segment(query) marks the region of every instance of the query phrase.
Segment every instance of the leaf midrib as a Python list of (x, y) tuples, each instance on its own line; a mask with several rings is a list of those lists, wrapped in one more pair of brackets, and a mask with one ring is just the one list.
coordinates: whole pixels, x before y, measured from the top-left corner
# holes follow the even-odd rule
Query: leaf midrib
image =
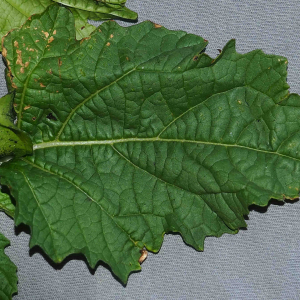
[(46, 142), (38, 144), (33, 144), (33, 151), (41, 149), (58, 147), (77, 146), (81, 146), (104, 145), (112, 145), (120, 143), (137, 142), (169, 142), (188, 143), (201, 144), (206, 145), (226, 147), (239, 148), (251, 151), (259, 152), (269, 154), (277, 155), (285, 158), (292, 159), (296, 161), (300, 162), (300, 159), (284, 154), (274, 151), (263, 150), (236, 144), (228, 144), (212, 142), (191, 140), (179, 139), (171, 139), (155, 137), (153, 138), (131, 138), (123, 139), (105, 140), (83, 141), (62, 141)]

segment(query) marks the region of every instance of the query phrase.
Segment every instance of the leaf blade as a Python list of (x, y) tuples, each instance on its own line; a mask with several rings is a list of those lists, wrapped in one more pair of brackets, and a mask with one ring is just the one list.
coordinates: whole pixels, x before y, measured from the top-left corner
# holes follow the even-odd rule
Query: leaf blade
[(0, 232), (0, 288), (0, 293), (1, 299), (6, 300), (12, 299), (12, 295), (16, 293), (17, 293), (17, 283), (18, 279), (16, 274), (17, 270), (16, 266), (13, 264), (7, 255), (5, 255), (4, 250), (5, 247), (9, 246), (10, 243), (8, 239), (6, 239)]
[(26, 20), (28, 18), (33, 14), (42, 13), (52, 2), (49, 0), (32, 0), (26, 1), (26, 5), (22, 0), (0, 0), (0, 8), (3, 13), (3, 17), (0, 20), (0, 39), (9, 31), (18, 27), (22, 25)]
[(103, 2), (101, 1), (96, 2), (91, 0), (86, 1), (80, 0), (52, 0), (62, 4), (66, 6), (93, 13), (97, 20), (100, 18), (96, 17), (97, 13), (102, 14), (108, 15), (108, 14), (112, 16), (121, 18), (126, 19), (137, 20), (137, 14), (126, 7), (125, 6), (126, 1), (115, 1), (111, 0)]
[(0, 132), (1, 136), (0, 145), (0, 157), (4, 159), (14, 157), (20, 157), (25, 155), (32, 154), (32, 143), (29, 137), (14, 124), (13, 98), (13, 94), (8, 94), (0, 99)]
[(12, 218), (14, 218), (15, 211), (15, 207), (11, 201), (10, 196), (2, 192), (0, 194), (0, 211), (4, 211), (6, 214)]
[[(42, 61), (35, 59), (30, 73), (13, 77), (17, 90), (16, 102), (18, 106), (29, 105), (34, 108), (35, 121), (28, 109), (17, 122), (29, 134), (34, 142), (34, 155), (4, 164), (0, 169), (3, 183), (13, 187), (11, 191), (19, 204), (16, 224), (23, 222), (32, 228), (31, 246), (40, 245), (53, 260), (59, 262), (72, 253), (83, 253), (93, 268), (100, 259), (107, 262), (118, 277), (125, 283), (130, 272), (140, 269), (138, 258), (143, 247), (155, 252), (159, 251), (165, 232), (180, 232), (186, 242), (202, 251), (205, 237), (237, 232), (240, 227), (246, 226), (243, 216), (248, 214), (248, 206), (252, 204), (266, 206), (270, 198), (295, 198), (299, 192), (299, 156), (295, 155), (295, 145), (290, 145), (299, 134), (299, 95), (289, 95), (286, 80), (286, 59), (254, 51), (243, 55), (236, 53), (234, 41), (230, 41), (216, 61), (202, 53), (207, 43), (201, 38), (178, 31), (174, 32), (148, 22), (124, 29), (113, 22), (104, 23), (90, 38), (80, 42), (76, 41), (72, 16), (63, 8), (53, 7), (49, 9), (57, 21), (51, 24), (51, 32), (56, 31), (58, 42), (45, 42), (46, 54)], [(27, 28), (34, 19), (18, 31), (13, 32), (5, 38), (6, 59), (14, 62), (14, 40), (21, 34), (34, 34)], [(32, 91), (38, 90), (43, 101), (34, 101)], [(71, 20), (68, 33), (59, 24), (66, 26), (65, 18)], [(285, 122), (288, 115), (293, 115), (292, 121)], [(39, 27), (38, 31), (43, 32), (45, 27)]]

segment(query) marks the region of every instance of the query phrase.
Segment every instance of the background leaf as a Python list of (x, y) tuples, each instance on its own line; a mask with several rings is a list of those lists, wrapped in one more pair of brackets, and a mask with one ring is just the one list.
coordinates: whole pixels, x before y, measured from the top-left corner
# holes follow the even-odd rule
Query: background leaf
[[(88, 36), (95, 28), (94, 26), (88, 23), (88, 19), (92, 19), (98, 21), (116, 18), (132, 19), (133, 20), (137, 19), (137, 14), (126, 8), (124, 5), (126, 1), (111, 0), (97, 4), (93, 1), (68, 1), (56, 1), (70, 7), (75, 7), (72, 10), (75, 16), (76, 38), (81, 39)], [(31, 15), (41, 13), (50, 5), (54, 2), (50, 0), (29, 0), (25, 1), (19, 0), (0, 0), (0, 11), (2, 12), (0, 20), (0, 40), (9, 31), (17, 28), (23, 24)], [(0, 50), (2, 49), (2, 44)], [(80, 8), (82, 9), (75, 9)]]
[(12, 295), (17, 292), (17, 281), (18, 281), (16, 273), (17, 269), (15, 265), (13, 264), (9, 258), (4, 252), (4, 248), (8, 246), (10, 244), (8, 239), (6, 239), (0, 232), (0, 299), (3, 300), (7, 300), (12, 299)]
[[(125, 7), (126, 1), (112, 0), (103, 1), (85, 0), (54, 0), (54, 1), (62, 4), (68, 7), (70, 7), (85, 11), (91, 12), (90, 18), (94, 20), (103, 20), (103, 16), (103, 15), (112, 15), (110, 16), (126, 19), (136, 20), (138, 16), (136, 15), (138, 14)], [(108, 19), (106, 16), (104, 19)]]
[[(25, 1), (19, 0), (9, 0), (11, 1), (4, 0), (0, 0), (0, 9), (1, 13), (0, 22), (0, 39), (9, 31), (16, 28), (20, 26), (33, 14), (37, 14), (42, 12), (53, 2), (50, 0), (29, 0)], [(0, 50), (3, 49), (1, 45)]]
[(78, 40), (82, 40), (81, 39), (89, 36), (96, 28), (95, 26), (88, 23), (87, 20), (91, 18), (89, 18), (90, 12), (85, 11), (72, 8), (70, 8), (74, 16), (75, 22), (76, 33), (76, 37)]
[(2, 192), (0, 194), (0, 211), (3, 211), (8, 215), (14, 219), (15, 207), (11, 201), (10, 196)]
[[(169, 31), (149, 22), (128, 28), (123, 28), (112, 22), (106, 23), (88, 39), (80, 43), (74, 40), (75, 33), (72, 18), (64, 8), (52, 7), (41, 17), (35, 16), (30, 22), (40, 26), (34, 31), (26, 23), (21, 30), (12, 32), (5, 40), (6, 60), (15, 61), (14, 42), (27, 34), (31, 39), (42, 38), (37, 53), (23, 74), (12, 68), (13, 82), (17, 87), (16, 100), (18, 112), (28, 103), (33, 110), (26, 110), (19, 119), (18, 126), (30, 134), (35, 144), (34, 156), (4, 164), (0, 170), (4, 183), (13, 186), (12, 193), (17, 200), (18, 210), (15, 222), (28, 224), (32, 230), (31, 246), (40, 245), (53, 260), (59, 262), (72, 253), (84, 253), (92, 267), (99, 259), (107, 262), (124, 283), (130, 271), (139, 269), (138, 263), (139, 251), (143, 246), (152, 251), (159, 251), (164, 232), (179, 231), (186, 242), (201, 250), (205, 236), (219, 236), (224, 233), (236, 233), (239, 228), (245, 226), (244, 217), (250, 204), (266, 205), (270, 198), (297, 198), (299, 185), (299, 157), (294, 139), (299, 133), (299, 95), (288, 95), (286, 80), (286, 60), (282, 57), (267, 55), (258, 50), (244, 55), (236, 53), (233, 41), (229, 42), (215, 62), (204, 54), (199, 54), (207, 43), (201, 38), (181, 32)], [(51, 24), (42, 22), (49, 19), (56, 21)], [(40, 101), (32, 100), (39, 94)], [(44, 39), (46, 27), (49, 35)], [(292, 118), (286, 123), (287, 116)]]
[(13, 156), (20, 157), (28, 154), (32, 154), (32, 143), (29, 137), (13, 123), (15, 118), (13, 108), (13, 94), (8, 94), (0, 99), (0, 137), (1, 135), (0, 144), (0, 158), (6, 159)]

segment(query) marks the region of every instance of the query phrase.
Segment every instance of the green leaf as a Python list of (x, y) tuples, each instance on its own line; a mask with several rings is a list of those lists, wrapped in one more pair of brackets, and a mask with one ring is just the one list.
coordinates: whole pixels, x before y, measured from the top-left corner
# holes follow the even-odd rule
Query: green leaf
[(0, 99), (0, 158), (6, 158), (13, 156), (20, 157), (28, 154), (32, 154), (32, 143), (30, 138), (21, 130), (14, 124), (14, 117), (15, 119), (13, 108), (13, 94), (8, 94)]
[[(37, 14), (42, 12), (53, 2), (50, 0), (29, 0), (25, 1), (21, 0), (0, 0), (0, 9), (1, 13), (0, 24), (0, 41), (7, 32), (20, 26), (33, 14)], [(0, 50), (3, 48), (0, 46)]]
[[(11, 192), (17, 202), (16, 224), (24, 223), (30, 226), (32, 234), (30, 246), (39, 245), (56, 263), (73, 253), (83, 253), (93, 268), (99, 260), (105, 261), (122, 281), (126, 282), (130, 272), (141, 269), (138, 261), (142, 247), (154, 252), (159, 251), (165, 232), (179, 232), (187, 243), (202, 251), (205, 237), (238, 232), (238, 228), (247, 226), (243, 216), (248, 214), (248, 206), (254, 204), (266, 206), (270, 198), (298, 198), (300, 177), (300, 100), (298, 95), (289, 95), (286, 79), (286, 59), (256, 50), (246, 54), (236, 53), (234, 40), (228, 43), (215, 61), (202, 52), (208, 43), (202, 38), (179, 31), (171, 31), (148, 21), (125, 29), (114, 22), (103, 23), (89, 38), (80, 42), (76, 41), (73, 16), (63, 7), (50, 7), (42, 16), (35, 16), (20, 29), (12, 32), (5, 38), (6, 60), (11, 62), (11, 77), (16, 89), (15, 101), (19, 112), (18, 127), (29, 134), (34, 144), (33, 156), (6, 162), (0, 168), (1, 183), (11, 186)], [(22, 74), (17, 64), (15, 41), (19, 44), (23, 60), (31, 62)]]
[(7, 300), (12, 299), (12, 295), (17, 292), (17, 285), (18, 279), (16, 274), (17, 270), (16, 266), (13, 264), (7, 255), (5, 255), (4, 250), (5, 247), (9, 246), (10, 243), (8, 239), (6, 239), (0, 232), (0, 299), (3, 300)]
[(12, 203), (10, 198), (7, 194), (0, 192), (0, 211), (4, 211), (7, 215), (13, 218), (14, 218), (15, 211), (15, 207), (13, 203)]
[(89, 36), (96, 28), (96, 27), (88, 23), (87, 20), (91, 18), (89, 18), (90, 12), (85, 11), (72, 8), (70, 8), (74, 16), (75, 22), (76, 33), (76, 37), (79, 41), (80, 40)]
[[(95, 0), (52, 0), (54, 1), (63, 4), (63, 5), (92, 13), (88, 19), (99, 20), (107, 19), (108, 13), (111, 17), (109, 18), (115, 18), (115, 17), (124, 19), (137, 20), (138, 14), (125, 7), (126, 0), (118, 1), (120, 0), (93, 1)], [(104, 13), (104, 18), (102, 17)]]
[[(74, 7), (80, 9), (72, 9), (72, 11), (75, 16), (76, 38), (81, 39), (87, 37), (96, 28), (87, 22), (88, 19), (99, 21), (116, 18), (130, 19), (134, 20), (137, 19), (137, 14), (128, 9), (124, 6), (127, 1), (111, 0), (97, 3), (93, 0), (87, 1), (70, 0), (62, 1), (54, 0), (69, 7)], [(41, 13), (50, 5), (54, 2), (50, 0), (29, 0), (25, 1), (19, 0), (0, 0), (0, 10), (2, 13), (0, 20), (0, 39), (11, 30), (20, 27), (31, 15)], [(0, 52), (2, 48), (2, 45), (0, 45)]]
[(88, 19), (92, 20), (101, 21), (107, 20), (115, 18), (115, 16), (108, 14), (95, 13), (78, 9), (73, 8), (69, 8), (73, 14), (75, 19), (76, 37), (77, 40), (80, 40), (89, 36), (96, 28), (96, 27), (88, 23)]

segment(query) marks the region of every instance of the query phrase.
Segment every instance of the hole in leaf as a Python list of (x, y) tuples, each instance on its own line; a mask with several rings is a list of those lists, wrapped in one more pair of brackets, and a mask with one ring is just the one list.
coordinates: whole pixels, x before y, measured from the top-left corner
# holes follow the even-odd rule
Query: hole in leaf
[(57, 118), (51, 113), (50, 112), (47, 116), (47, 119), (57, 121)]

